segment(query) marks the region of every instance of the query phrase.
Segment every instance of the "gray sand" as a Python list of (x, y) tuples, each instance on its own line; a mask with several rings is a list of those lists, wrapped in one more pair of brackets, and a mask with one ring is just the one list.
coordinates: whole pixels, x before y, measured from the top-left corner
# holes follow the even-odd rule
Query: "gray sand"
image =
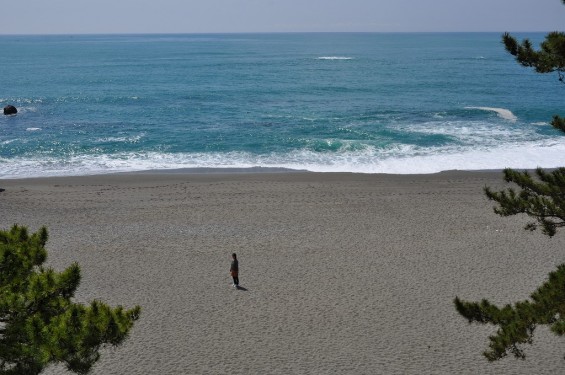
[[(553, 374), (565, 372), (565, 343), (543, 327), (536, 330), (535, 344), (526, 348), (528, 359), (524, 362), (511, 357), (489, 364), (481, 354), (494, 327), (470, 325), (455, 312), (452, 301), (456, 295), (468, 300), (487, 298), (500, 305), (526, 299), (558, 264), (565, 262), (565, 233), (560, 233), (553, 239), (523, 230), (527, 217), (500, 218), (492, 212), (492, 204), (482, 195), (483, 186), (503, 186), (500, 172), (451, 172), (432, 175), (375, 175), (295, 173), (241, 173), (237, 174), (153, 173), (0, 181), (0, 227), (7, 228), (17, 222), (34, 230), (45, 224), (50, 232), (48, 265), (60, 270), (76, 260), (82, 266), (83, 280), (77, 295), (78, 301), (102, 300), (113, 305), (142, 305), (142, 315), (126, 344), (116, 350), (106, 349), (92, 374)], [(238, 253), (242, 290), (232, 289), (229, 269), (231, 252)], [(66, 373), (59, 366), (47, 373)]]

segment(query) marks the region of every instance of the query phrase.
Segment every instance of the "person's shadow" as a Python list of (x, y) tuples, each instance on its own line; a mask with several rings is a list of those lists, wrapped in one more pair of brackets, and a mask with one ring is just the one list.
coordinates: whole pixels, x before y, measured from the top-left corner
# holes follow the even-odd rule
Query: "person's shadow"
[(236, 289), (244, 291), (248, 291), (248, 289), (245, 289), (247, 288), (241, 286), (237, 286)]

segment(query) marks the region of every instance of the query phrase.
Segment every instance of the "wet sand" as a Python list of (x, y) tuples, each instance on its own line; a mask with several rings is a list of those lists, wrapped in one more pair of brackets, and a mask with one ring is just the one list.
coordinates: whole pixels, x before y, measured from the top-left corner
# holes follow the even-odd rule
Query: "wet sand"
[[(565, 373), (565, 343), (542, 327), (537, 329), (534, 346), (526, 346), (527, 361), (509, 358), (490, 364), (482, 356), (494, 327), (470, 325), (455, 312), (452, 300), (456, 295), (468, 300), (487, 298), (500, 305), (526, 299), (565, 258), (565, 234), (550, 238), (523, 230), (527, 217), (501, 218), (492, 212), (493, 203), (486, 199), (481, 188), (504, 186), (499, 172), (449, 172), (431, 175), (374, 175), (327, 173), (166, 173), (162, 172), (0, 181), (0, 227), (5, 229), (16, 223), (28, 225), (33, 231), (46, 224), (50, 232), (48, 265), (60, 270), (76, 261), (82, 266), (83, 279), (77, 294), (78, 302), (99, 299), (114, 305), (142, 305), (142, 315), (126, 343), (116, 350), (104, 350), (92, 374), (550, 374)], [(229, 268), (232, 251), (238, 253), (242, 290), (232, 289)], [(46, 373), (66, 373), (59, 366)]]

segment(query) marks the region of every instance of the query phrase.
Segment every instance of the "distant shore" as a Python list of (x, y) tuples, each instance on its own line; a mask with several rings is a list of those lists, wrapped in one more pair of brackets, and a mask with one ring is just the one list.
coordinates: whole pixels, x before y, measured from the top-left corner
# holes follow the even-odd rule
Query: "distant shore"
[[(393, 175), (262, 171), (170, 170), (86, 176), (0, 180), (0, 227), (7, 228), (17, 222), (35, 230), (45, 224), (50, 232), (48, 265), (60, 270), (75, 261), (81, 265), (83, 277), (76, 299), (83, 302), (98, 298), (113, 305), (142, 305), (142, 317), (121, 349), (104, 351), (92, 374), (409, 374), (552, 374), (565, 372), (562, 340), (542, 329), (536, 332), (534, 346), (526, 346), (527, 361), (510, 358), (491, 364), (482, 356), (493, 328), (470, 325), (455, 312), (452, 301), (456, 295), (469, 300), (488, 298), (499, 305), (526, 299), (556, 265), (565, 262), (565, 236), (550, 238), (523, 230), (527, 217), (500, 218), (492, 212), (492, 205), (483, 194), (483, 186), (505, 187), (500, 171), (454, 171), (421, 175)], [(231, 253), (238, 253), (242, 291), (230, 287), (229, 265)], [(62, 374), (61, 368), (51, 368), (46, 374)]]

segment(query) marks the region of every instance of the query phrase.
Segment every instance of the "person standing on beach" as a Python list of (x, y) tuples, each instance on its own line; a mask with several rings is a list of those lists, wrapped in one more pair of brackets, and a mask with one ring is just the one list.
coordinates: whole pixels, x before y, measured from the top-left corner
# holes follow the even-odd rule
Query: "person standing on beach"
[(230, 272), (233, 279), (233, 286), (236, 288), (240, 287), (239, 286), (238, 270), (239, 270), (237, 257), (236, 253), (233, 253), (232, 256), (233, 259), (231, 263)]

